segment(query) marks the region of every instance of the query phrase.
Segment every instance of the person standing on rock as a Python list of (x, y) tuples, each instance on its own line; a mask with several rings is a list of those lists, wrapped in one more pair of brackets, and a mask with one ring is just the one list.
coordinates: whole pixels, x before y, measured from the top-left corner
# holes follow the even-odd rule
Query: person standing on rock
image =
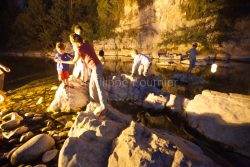
[[(70, 87), (68, 79), (69, 77), (69, 64), (61, 63), (57, 63), (58, 78), (60, 82), (61, 81), (62, 81), (64, 85), (64, 87)], [(55, 59), (56, 63), (58, 59), (65, 61), (68, 61), (72, 59), (74, 57), (69, 54), (65, 52), (66, 48), (66, 47), (63, 43), (59, 42), (57, 43), (56, 44), (56, 49), (58, 53), (57, 53), (55, 57)]]
[[(81, 59), (79, 59), (75, 65), (74, 69), (73, 70), (73, 77), (74, 75), (77, 79), (79, 76), (80, 74), (80, 80), (83, 81), (84, 79), (84, 68), (83, 63)], [(81, 26), (80, 25), (76, 25), (75, 27), (74, 25), (74, 33), (80, 36), (81, 36), (83, 30)]]
[(99, 53), (98, 57), (102, 64), (104, 65), (105, 63), (104, 51), (102, 50), (100, 50)]
[(133, 58), (134, 59), (133, 63), (132, 68), (131, 76), (134, 76), (136, 70), (138, 69), (138, 74), (140, 75), (147, 76), (148, 71), (152, 64), (152, 59), (147, 55), (139, 54), (137, 50), (135, 49), (133, 49), (130, 53), (130, 54)]
[(95, 115), (99, 116), (103, 113), (105, 112), (107, 106), (106, 101), (106, 97), (105, 99), (103, 90), (103, 85), (102, 81), (103, 79), (102, 72), (103, 74), (103, 69), (102, 65), (95, 52), (93, 47), (88, 43), (83, 41), (82, 37), (74, 33), (69, 36), (71, 42), (73, 46), (75, 52), (75, 56), (73, 60), (74, 61), (66, 61), (68, 62), (61, 61), (64, 63), (74, 64), (81, 58), (84, 64), (84, 77), (86, 80), (88, 73), (88, 69), (92, 70), (91, 71), (90, 79), (89, 84), (89, 91), (91, 100), (93, 101), (97, 100), (95, 98), (96, 93), (98, 94), (99, 102), (100, 102), (100, 106), (96, 108), (93, 112)]
[(197, 43), (194, 43), (191, 49), (186, 52), (186, 53), (189, 57), (189, 62), (190, 60), (188, 71), (189, 75), (190, 74), (192, 70), (195, 66), (196, 60), (197, 50), (195, 49), (199, 46), (198, 45)]

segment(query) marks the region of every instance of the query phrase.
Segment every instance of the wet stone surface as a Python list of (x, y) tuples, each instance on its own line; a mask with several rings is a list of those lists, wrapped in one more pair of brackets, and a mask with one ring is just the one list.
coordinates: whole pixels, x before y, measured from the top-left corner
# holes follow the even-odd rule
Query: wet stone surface
[[(11, 166), (11, 157), (14, 151), (26, 142), (30, 140), (34, 136), (41, 134), (47, 134), (55, 140), (55, 144), (52, 149), (59, 150), (61, 149), (62, 144), (66, 138), (69, 128), (64, 126), (69, 122), (67, 126), (68, 126), (74, 122), (75, 113), (46, 112), (48, 107), (54, 98), (55, 93), (56, 89), (51, 89), (59, 84), (55, 77), (49, 77), (41, 80), (36, 80), (16, 89), (10, 90), (6, 92), (7, 98), (6, 103), (0, 105), (0, 125), (4, 124), (8, 121), (17, 122), (21, 122), (16, 125), (12, 127), (5, 129), (0, 128), (0, 158), (0, 166)], [(53, 156), (48, 158), (43, 162), (43, 153), (37, 158), (26, 163), (21, 165), (31, 165), (33, 166), (41, 164), (48, 166), (57, 166), (58, 153), (53, 153)], [(13, 115), (12, 113), (18, 114), (18, 117)], [(1, 119), (7, 116), (6, 119)], [(9, 139), (5, 138), (9, 136)], [(11, 116), (6, 115), (8, 114)]]

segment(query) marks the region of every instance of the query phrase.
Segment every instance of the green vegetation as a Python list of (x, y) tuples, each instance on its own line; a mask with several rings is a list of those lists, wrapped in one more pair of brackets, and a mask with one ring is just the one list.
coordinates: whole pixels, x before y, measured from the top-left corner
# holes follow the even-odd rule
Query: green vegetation
[[(124, 0), (18, 0), (0, 0), (0, 31), (1, 35), (0, 44), (0, 49), (14, 50), (37, 50), (54, 48), (55, 41), (68, 41), (68, 36), (74, 25), (78, 24), (82, 26), (84, 31), (83, 35), (84, 39), (91, 41), (98, 39), (112, 38), (124, 35), (124, 31), (118, 34), (114, 31), (119, 24), (120, 18), (123, 18)], [(201, 43), (207, 50), (212, 49), (215, 45), (219, 45), (224, 41), (231, 39), (237, 42), (239, 36), (233, 35), (235, 21), (250, 15), (250, 4), (249, 0), (181, 0), (181, 9), (185, 15), (187, 20), (194, 21), (194, 25), (181, 27), (173, 31), (166, 32), (163, 38), (161, 45), (168, 46), (191, 43), (195, 41)], [(127, 3), (137, 2), (140, 10), (154, 3), (154, 0), (128, 0)], [(131, 30), (125, 33), (130, 36), (136, 36), (138, 30)], [(171, 0), (171, 4), (175, 4), (176, 0)]]
[[(118, 24), (124, 7), (124, 0), (58, 0), (54, 1), (50, 0), (21, 0), (22, 4), (21, 6), (14, 0), (3, 0), (0, 4), (2, 11), (0, 15), (1, 21), (1, 25), (0, 29), (5, 31), (2, 35), (0, 41), (2, 45), (0, 47), (6, 49), (28, 50), (47, 49), (54, 48), (55, 41), (68, 41), (68, 37), (74, 25), (78, 24), (83, 27), (83, 37), (87, 40), (91, 41), (97, 39), (113, 37), (115, 35), (114, 30)], [(11, 18), (7, 16), (11, 14)]]
[(234, 39), (234, 26), (236, 21), (245, 17), (248, 17), (250, 13), (250, 4), (248, 0), (237, 0), (239, 1), (231, 0), (188, 0), (183, 2), (181, 6), (181, 10), (186, 14), (186, 19), (190, 21), (195, 20), (195, 24), (191, 26), (187, 27), (188, 26), (179, 27), (179, 29), (172, 31), (166, 32), (163, 38), (161, 45), (167, 46), (173, 44), (175, 45), (191, 43), (195, 41), (201, 43), (204, 47), (205, 50), (215, 50), (214, 46), (219, 45), (223, 42), (228, 40), (232, 40), (236, 41), (239, 39)]

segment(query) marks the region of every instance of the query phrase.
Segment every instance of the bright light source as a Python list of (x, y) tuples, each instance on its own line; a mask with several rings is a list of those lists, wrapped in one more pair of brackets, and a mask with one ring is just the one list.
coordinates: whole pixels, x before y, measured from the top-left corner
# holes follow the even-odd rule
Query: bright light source
[(5, 101), (6, 97), (4, 93), (5, 92), (0, 91), (0, 103), (3, 103)]
[(43, 97), (40, 97), (36, 104), (37, 105), (41, 104), (43, 101)]
[(214, 73), (217, 71), (217, 64), (213, 63), (215, 64), (212, 64), (211, 68), (211, 72)]

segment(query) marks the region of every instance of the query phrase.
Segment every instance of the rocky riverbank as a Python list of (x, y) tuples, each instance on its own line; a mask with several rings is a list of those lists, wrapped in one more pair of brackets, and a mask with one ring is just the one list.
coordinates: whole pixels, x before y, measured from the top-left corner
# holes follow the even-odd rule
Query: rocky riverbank
[[(96, 117), (92, 113), (97, 104), (92, 102), (86, 107), (89, 100), (87, 94), (87, 85), (81, 85), (79, 81), (72, 78), (71, 83), (75, 88), (56, 87), (57, 83), (53, 77), (34, 81), (20, 88), (7, 92), (8, 99), (6, 104), (1, 106), (1, 110), (0, 161), (1, 166), (19, 165), (23, 166), (27, 165), (60, 166), (76, 166), (85, 164), (87, 166), (178, 166), (186, 165), (197, 166), (218, 166), (217, 161), (205, 154), (200, 147), (168, 130), (150, 129), (144, 125), (145, 121), (140, 120), (140, 111), (126, 111), (131, 115), (137, 113), (140, 123), (122, 113), (109, 104), (106, 113), (100, 117)], [(134, 77), (122, 74), (107, 77), (104, 86), (105, 94), (110, 102), (122, 103), (145, 110), (164, 114), (166, 110), (180, 116), (193, 128), (201, 134), (212, 140), (222, 143), (234, 151), (248, 157), (248, 144), (249, 136), (246, 132), (249, 128), (249, 96), (234, 94), (226, 94), (210, 91), (206, 91), (192, 99), (187, 99), (182, 96), (170, 94), (159, 89), (163, 83), (159, 77), (151, 76), (146, 78)], [(166, 121), (167, 118), (155, 117), (146, 114), (144, 118), (151, 125)], [(224, 120), (218, 122), (218, 116)], [(210, 116), (204, 119), (203, 114)], [(121, 110), (130, 109), (126, 107)]]
[(110, 106), (108, 106), (108, 110), (105, 115), (100, 118), (97, 117), (92, 114), (91, 110), (79, 114), (69, 133), (69, 137), (65, 142), (60, 152), (58, 164), (59, 167), (70, 166), (76, 166), (80, 165), (97, 167), (104, 166), (125, 166), (123, 167), (132, 166), (184, 166), (219, 166), (205, 155), (199, 147), (187, 141), (163, 131), (157, 130), (151, 130), (131, 120), (131, 118), (127, 115), (122, 114)]
[(6, 94), (8, 97), (6, 104), (1, 104), (0, 110), (1, 112), (1, 116), (0, 123), (1, 121), (0, 140), (0, 166), (10, 166), (11, 164), (17, 166), (23, 164), (35, 166), (38, 165), (57, 166), (57, 161), (58, 153), (63, 143), (67, 136), (68, 130), (72, 126), (75, 113), (69, 113), (63, 114), (59, 112), (46, 112), (47, 108), (54, 98), (58, 83), (57, 82), (55, 77), (49, 77), (49, 78), (37, 80), (29, 83), (17, 89), (8, 91)]

